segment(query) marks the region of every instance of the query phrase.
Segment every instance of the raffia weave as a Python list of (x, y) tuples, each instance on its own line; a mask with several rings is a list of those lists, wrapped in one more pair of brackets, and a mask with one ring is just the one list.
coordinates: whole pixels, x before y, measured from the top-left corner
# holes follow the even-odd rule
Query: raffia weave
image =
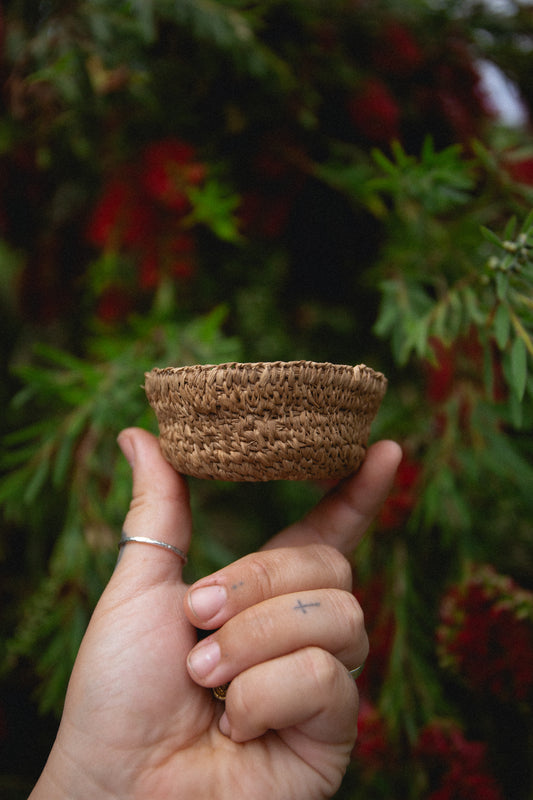
[(305, 361), (288, 362), (236, 363), (155, 369), (145, 375), (145, 391), (158, 419), (162, 452), (177, 471), (197, 477), (236, 481), (262, 481), (284, 479), (323, 479), (344, 477), (357, 469), (365, 455), (370, 428), (386, 389), (386, 377), (364, 365), (351, 366)]

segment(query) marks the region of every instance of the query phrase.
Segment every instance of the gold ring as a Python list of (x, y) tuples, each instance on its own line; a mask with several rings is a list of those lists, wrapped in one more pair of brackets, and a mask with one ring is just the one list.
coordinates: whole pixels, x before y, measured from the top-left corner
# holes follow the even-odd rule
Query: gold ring
[(227, 690), (229, 686), (229, 682), (225, 684), (212, 688), (212, 692), (214, 696), (217, 700), (224, 701), (226, 697)]

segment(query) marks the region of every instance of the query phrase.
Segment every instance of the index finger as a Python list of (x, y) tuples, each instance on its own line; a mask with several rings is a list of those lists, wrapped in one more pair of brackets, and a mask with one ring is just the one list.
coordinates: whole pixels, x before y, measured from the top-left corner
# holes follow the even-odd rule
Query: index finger
[(313, 543), (327, 544), (334, 547), (344, 554), (350, 553), (360, 540), (369, 525), (381, 508), (392, 487), (396, 472), (402, 457), (402, 450), (396, 442), (383, 440), (371, 446), (359, 471), (338, 484), (301, 520), (282, 531), (267, 542), (263, 549), (300, 546)]

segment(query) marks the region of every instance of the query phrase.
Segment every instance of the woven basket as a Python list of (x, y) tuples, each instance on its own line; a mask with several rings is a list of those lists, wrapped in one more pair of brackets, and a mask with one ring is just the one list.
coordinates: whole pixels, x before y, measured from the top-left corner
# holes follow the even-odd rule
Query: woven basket
[(162, 452), (177, 471), (194, 477), (236, 481), (252, 481), (341, 478), (356, 470), (365, 456), (370, 427), (386, 389), (386, 377), (364, 365), (350, 366), (304, 361), (291, 362), (237, 363), (156, 369), (146, 374), (145, 391), (158, 419)]

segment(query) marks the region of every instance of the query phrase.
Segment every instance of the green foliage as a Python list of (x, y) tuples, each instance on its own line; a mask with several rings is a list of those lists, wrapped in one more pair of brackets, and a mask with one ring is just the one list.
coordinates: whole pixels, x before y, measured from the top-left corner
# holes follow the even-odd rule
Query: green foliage
[[(372, 434), (399, 440), (406, 456), (390, 501), (353, 559), (355, 579), (376, 648), (358, 685), (384, 730), (381, 761), (354, 765), (338, 797), (419, 799), (441, 789), (441, 770), (423, 761), (418, 748), (421, 731), (442, 717), (454, 717), (465, 731), (498, 754), (499, 715), (491, 697), (474, 702), (439, 660), (435, 643), (442, 597), (480, 561), (533, 587), (533, 177), (530, 131), (503, 127), (486, 111), (476, 80), (476, 58), (494, 57), (519, 83), (524, 103), (533, 108), (529, 63), (533, 21), (522, 5), (497, 15), (481, 4), (410, 2), (332, 2), (217, 0), (93, 0), (33, 3), (15, 0), (0, 15), (6, 34), (0, 45), (7, 104), (0, 118), (0, 276), (2, 395), (7, 410), (2, 421), (0, 566), (10, 580), (2, 621), (4, 671), (30, 670), (42, 709), (59, 712), (70, 668), (92, 610), (114, 565), (118, 535), (130, 495), (130, 469), (115, 447), (117, 432), (131, 424), (157, 430), (142, 388), (143, 374), (154, 366), (303, 358), (370, 365), (387, 373), (390, 385)], [(259, 546), (276, 529), (301, 516), (316, 500), (322, 489), (300, 484), (235, 485), (190, 480), (195, 528), (188, 567), (191, 580)], [(498, 759), (499, 778), (510, 786), (516, 765)], [(524, 709), (508, 712), (521, 731), (533, 725)], [(527, 778), (512, 797), (527, 800)]]
[[(502, 353), (504, 374), (511, 392), (512, 409), (516, 412), (528, 386), (528, 359), (533, 355), (531, 285), (533, 263), (531, 256), (532, 219), (528, 216), (516, 238), (510, 238), (514, 223), (507, 227), (502, 238), (485, 227), (481, 230), (495, 253), (487, 258), (480, 239), (479, 251), (474, 253), (468, 274), (461, 276), (454, 284), (437, 286), (433, 278), (405, 274), (382, 282), (382, 302), (375, 330), (379, 336), (391, 336), (392, 352), (400, 365), (406, 364), (413, 353), (420, 358), (432, 358), (431, 341), (436, 340), (449, 344), (475, 328), (483, 341), (494, 340)], [(487, 378), (489, 391), (495, 377), (489, 371)]]
[(393, 160), (378, 150), (373, 150), (373, 158), (385, 176), (377, 177), (370, 186), (376, 191), (385, 194), (393, 199), (395, 211), (402, 216), (402, 221), (415, 225), (420, 224), (421, 211), (429, 218), (457, 209), (469, 202), (475, 184), (472, 171), (463, 157), (461, 145), (453, 145), (439, 152), (435, 150), (431, 138), (426, 138), (419, 158), (407, 154), (398, 142), (392, 144)]
[(227, 312), (219, 307), (207, 316), (181, 322), (150, 316), (133, 320), (121, 333), (101, 330), (86, 347), (92, 357), (82, 359), (46, 345), (35, 345), (33, 362), (19, 366), (16, 371), (22, 387), (13, 399), (14, 409), (34, 421), (5, 436), (0, 466), (5, 473), (0, 482), (0, 500), (7, 520), (23, 523), (32, 507), (47, 505), (47, 499), (58, 494), (68, 497), (57, 529), (48, 530), (45, 517), (35, 534), (46, 539), (51, 552), (49, 572), (27, 602), (20, 627), (7, 652), (8, 663), (18, 656), (35, 657), (36, 669), (43, 681), (40, 703), (43, 711), (61, 708), (67, 679), (90, 614), (108, 579), (116, 554), (116, 534), (129, 501), (130, 483), (128, 469), (114, 442), (121, 429), (134, 424), (155, 431), (155, 419), (148, 406), (139, 379), (156, 364), (183, 364), (239, 360), (239, 342), (222, 334), (221, 327)]
[(240, 237), (235, 217), (235, 213), (240, 203), (239, 196), (233, 193), (218, 180), (214, 179), (206, 181), (202, 187), (191, 187), (188, 192), (193, 208), (187, 224), (204, 224), (221, 240), (231, 242), (238, 242)]

